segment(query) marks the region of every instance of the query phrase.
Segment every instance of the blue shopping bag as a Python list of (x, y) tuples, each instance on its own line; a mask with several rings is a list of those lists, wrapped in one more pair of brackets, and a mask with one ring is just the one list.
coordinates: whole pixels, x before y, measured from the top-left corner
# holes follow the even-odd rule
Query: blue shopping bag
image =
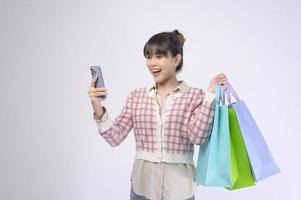
[[(205, 186), (230, 187), (232, 185), (231, 181), (230, 166), (231, 162), (230, 157), (230, 139), (228, 111), (228, 107), (225, 103), (225, 97), (223, 89), (221, 85), (217, 85), (216, 88), (215, 111), (213, 125), (212, 130), (209, 141), (207, 143), (200, 145), (199, 150), (197, 165), (194, 180), (198, 185), (201, 184)], [(222, 101), (222, 105), (220, 105), (220, 101)]]
[[(257, 182), (268, 177), (280, 172), (280, 170), (273, 158), (266, 142), (262, 134), (244, 101), (240, 100), (236, 92), (233, 88), (231, 84), (227, 81), (227, 92), (226, 92), (229, 104), (229, 107), (233, 107), (235, 111), (237, 118), (245, 144), (250, 162), (254, 178)], [(236, 100), (238, 101), (231, 103), (231, 93)]]

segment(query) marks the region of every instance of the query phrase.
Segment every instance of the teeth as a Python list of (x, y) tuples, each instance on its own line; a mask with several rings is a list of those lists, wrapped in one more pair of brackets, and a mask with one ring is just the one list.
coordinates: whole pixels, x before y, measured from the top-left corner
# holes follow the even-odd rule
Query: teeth
[(152, 70), (152, 72), (158, 72), (162, 70), (160, 69), (156, 70)]

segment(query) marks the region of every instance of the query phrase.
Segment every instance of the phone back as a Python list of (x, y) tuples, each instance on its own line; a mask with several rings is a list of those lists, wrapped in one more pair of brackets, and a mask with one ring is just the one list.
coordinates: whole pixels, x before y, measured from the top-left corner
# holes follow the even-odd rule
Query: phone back
[(90, 68), (91, 74), (93, 78), (97, 75), (98, 75), (98, 79), (96, 81), (95, 86), (96, 88), (105, 87), (104, 81), (101, 68), (100, 66), (91, 66)]

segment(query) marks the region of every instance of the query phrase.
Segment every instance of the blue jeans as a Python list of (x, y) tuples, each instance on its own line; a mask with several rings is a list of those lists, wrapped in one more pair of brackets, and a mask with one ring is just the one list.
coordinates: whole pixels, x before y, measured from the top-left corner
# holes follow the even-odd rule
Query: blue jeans
[[(144, 196), (136, 194), (133, 190), (133, 188), (131, 184), (130, 199), (131, 200), (151, 200), (149, 199)], [(193, 196), (191, 197), (185, 200), (195, 200), (195, 196)]]

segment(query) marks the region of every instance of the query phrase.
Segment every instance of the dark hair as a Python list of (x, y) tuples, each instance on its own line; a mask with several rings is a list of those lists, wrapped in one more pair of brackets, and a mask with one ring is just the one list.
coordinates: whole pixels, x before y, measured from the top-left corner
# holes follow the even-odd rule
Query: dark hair
[(145, 57), (155, 54), (158, 55), (163, 55), (166, 57), (169, 51), (174, 58), (178, 53), (180, 53), (182, 57), (180, 62), (176, 68), (176, 72), (180, 71), (182, 69), (183, 63), (183, 47), (185, 40), (185, 39), (182, 33), (180, 33), (176, 28), (174, 31), (170, 32), (164, 32), (158, 33), (152, 36), (146, 43), (143, 49), (144, 58)]

